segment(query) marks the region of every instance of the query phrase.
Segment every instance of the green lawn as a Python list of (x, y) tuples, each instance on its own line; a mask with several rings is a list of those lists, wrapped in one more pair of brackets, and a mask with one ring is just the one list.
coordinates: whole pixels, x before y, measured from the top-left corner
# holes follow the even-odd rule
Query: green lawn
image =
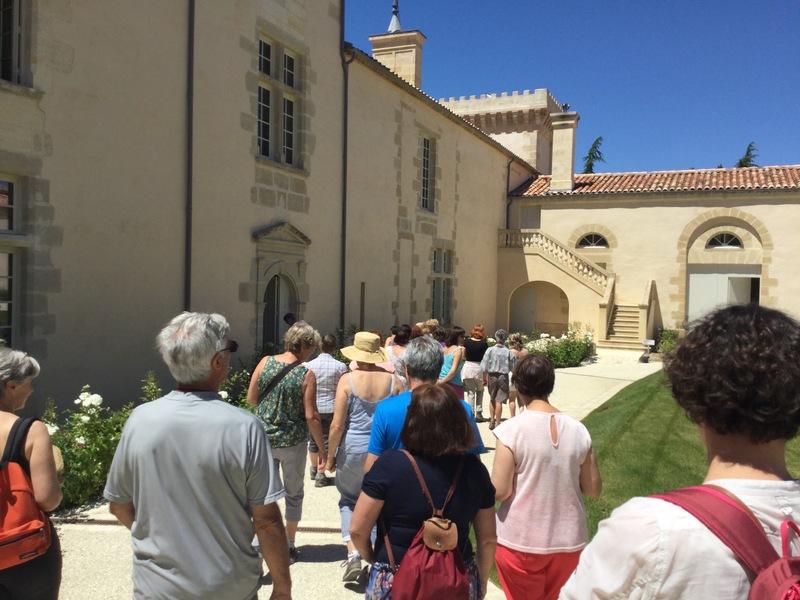
[[(667, 490), (702, 483), (706, 470), (706, 454), (695, 427), (673, 399), (665, 381), (664, 374), (660, 371), (630, 385), (588, 416), (583, 421), (591, 433), (603, 480), (603, 491), (600, 499), (586, 499), (590, 535), (594, 535), (599, 521), (607, 517), (613, 509), (634, 496), (649, 495)], [(790, 471), (794, 474), (800, 473), (800, 444), (796, 440), (788, 447), (787, 458)]]

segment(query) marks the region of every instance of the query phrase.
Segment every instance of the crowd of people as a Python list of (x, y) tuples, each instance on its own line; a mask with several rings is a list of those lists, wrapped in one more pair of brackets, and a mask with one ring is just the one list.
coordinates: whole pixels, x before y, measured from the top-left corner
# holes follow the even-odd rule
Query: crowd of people
[[(343, 541), (347, 549), (342, 581), (364, 583), (368, 599), (390, 599), (394, 577), (433, 505), (454, 523), (468, 584), (462, 598), (483, 599), (493, 564), (508, 599), (745, 597), (754, 578), (719, 539), (690, 514), (660, 498), (634, 498), (613, 512), (590, 543), (583, 497), (599, 497), (603, 481), (587, 427), (550, 404), (556, 372), (546, 356), (528, 355), (517, 336), (498, 330), (490, 347), (483, 327), (442, 329), (435, 321), (396, 327), (385, 341), (379, 332), (357, 332), (351, 345), (339, 350), (350, 365), (336, 359), (336, 338), (290, 316), (282, 353), (263, 357), (254, 370), (247, 395), (253, 414), (222, 401), (218, 392), (238, 348), (225, 318), (217, 314), (181, 313), (157, 335), (157, 346), (177, 384), (173, 392), (134, 409), (124, 429), (103, 491), (113, 515), (132, 532), (134, 597), (256, 600), (266, 562), (274, 600), (291, 597), (290, 563), (301, 559), (295, 539), (302, 512), (306, 471), (316, 486), (336, 485)], [(781, 521), (800, 513), (800, 486), (785, 466), (786, 443), (800, 431), (800, 323), (776, 310), (752, 305), (718, 310), (694, 325), (665, 364), (674, 397), (698, 428), (709, 455), (706, 482), (722, 488), (750, 510), (774, 548), (781, 550)], [(61, 498), (58, 456), (43, 425), (34, 421), (15, 454), (9, 448), (18, 412), (30, 394), (40, 365), (25, 353), (0, 347), (0, 442), (5, 448), (3, 461), (19, 462), (29, 475), (36, 502), (43, 511), (54, 510)], [(52, 542), (46, 552), (0, 572), (0, 598), (57, 599), (62, 559), (56, 533), (49, 523)], [(496, 443), (491, 474), (480, 458), (486, 452), (477, 424), (488, 421)], [(489, 419), (483, 418), (483, 386), (490, 397)], [(787, 542), (797, 555), (800, 540)], [(513, 418), (501, 419), (505, 403)], [(276, 503), (285, 498), (284, 515)]]

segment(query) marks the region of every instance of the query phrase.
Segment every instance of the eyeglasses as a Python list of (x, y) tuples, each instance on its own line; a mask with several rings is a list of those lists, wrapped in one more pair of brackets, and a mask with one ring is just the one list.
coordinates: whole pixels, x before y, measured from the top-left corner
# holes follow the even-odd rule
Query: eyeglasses
[(238, 342), (234, 341), (235, 340), (230, 340), (230, 344), (229, 347), (223, 349), (217, 352), (217, 353), (221, 353), (227, 351), (233, 353), (237, 352), (239, 346)]

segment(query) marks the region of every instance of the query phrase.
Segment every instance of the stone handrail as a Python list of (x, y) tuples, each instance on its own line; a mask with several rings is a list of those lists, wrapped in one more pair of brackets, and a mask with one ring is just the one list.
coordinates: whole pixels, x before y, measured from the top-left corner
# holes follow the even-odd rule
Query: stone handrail
[(646, 284), (642, 302), (639, 305), (639, 330), (640, 336), (644, 339), (653, 337), (653, 324), (655, 315), (654, 308), (654, 302), (656, 299), (656, 285), (654, 280), (648, 280)]
[(605, 340), (608, 338), (608, 332), (610, 329), (614, 314), (615, 298), (615, 274), (609, 274), (608, 282), (603, 299), (599, 304), (600, 312), (600, 317), (599, 324), (605, 329), (598, 332), (598, 339)]
[(582, 257), (566, 246), (537, 229), (531, 229), (513, 230), (508, 229), (499, 231), (499, 248), (532, 248), (547, 256), (573, 274), (576, 278), (584, 280), (596, 289), (605, 290), (608, 284), (610, 274), (606, 270)]

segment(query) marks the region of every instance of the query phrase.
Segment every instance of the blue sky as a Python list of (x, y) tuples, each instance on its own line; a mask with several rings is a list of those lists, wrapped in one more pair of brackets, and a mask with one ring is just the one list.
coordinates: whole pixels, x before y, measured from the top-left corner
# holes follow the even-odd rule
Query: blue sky
[[(800, 164), (800, 0), (664, 0), (576, 0), (572, 2), (538, 2), (534, 0), (400, 0), (400, 19), (404, 30), (419, 29), (428, 38), (423, 50), (422, 89), (434, 99), (547, 88), (560, 103), (568, 102), (581, 116), (578, 128), (576, 170), (582, 170), (582, 159), (595, 137), (604, 136), (602, 151), (607, 161), (596, 166), (596, 172), (644, 171), (733, 166), (752, 140), (757, 145), (759, 165)], [(346, 0), (346, 40), (369, 53), (368, 36), (387, 32), (393, 0)]]

